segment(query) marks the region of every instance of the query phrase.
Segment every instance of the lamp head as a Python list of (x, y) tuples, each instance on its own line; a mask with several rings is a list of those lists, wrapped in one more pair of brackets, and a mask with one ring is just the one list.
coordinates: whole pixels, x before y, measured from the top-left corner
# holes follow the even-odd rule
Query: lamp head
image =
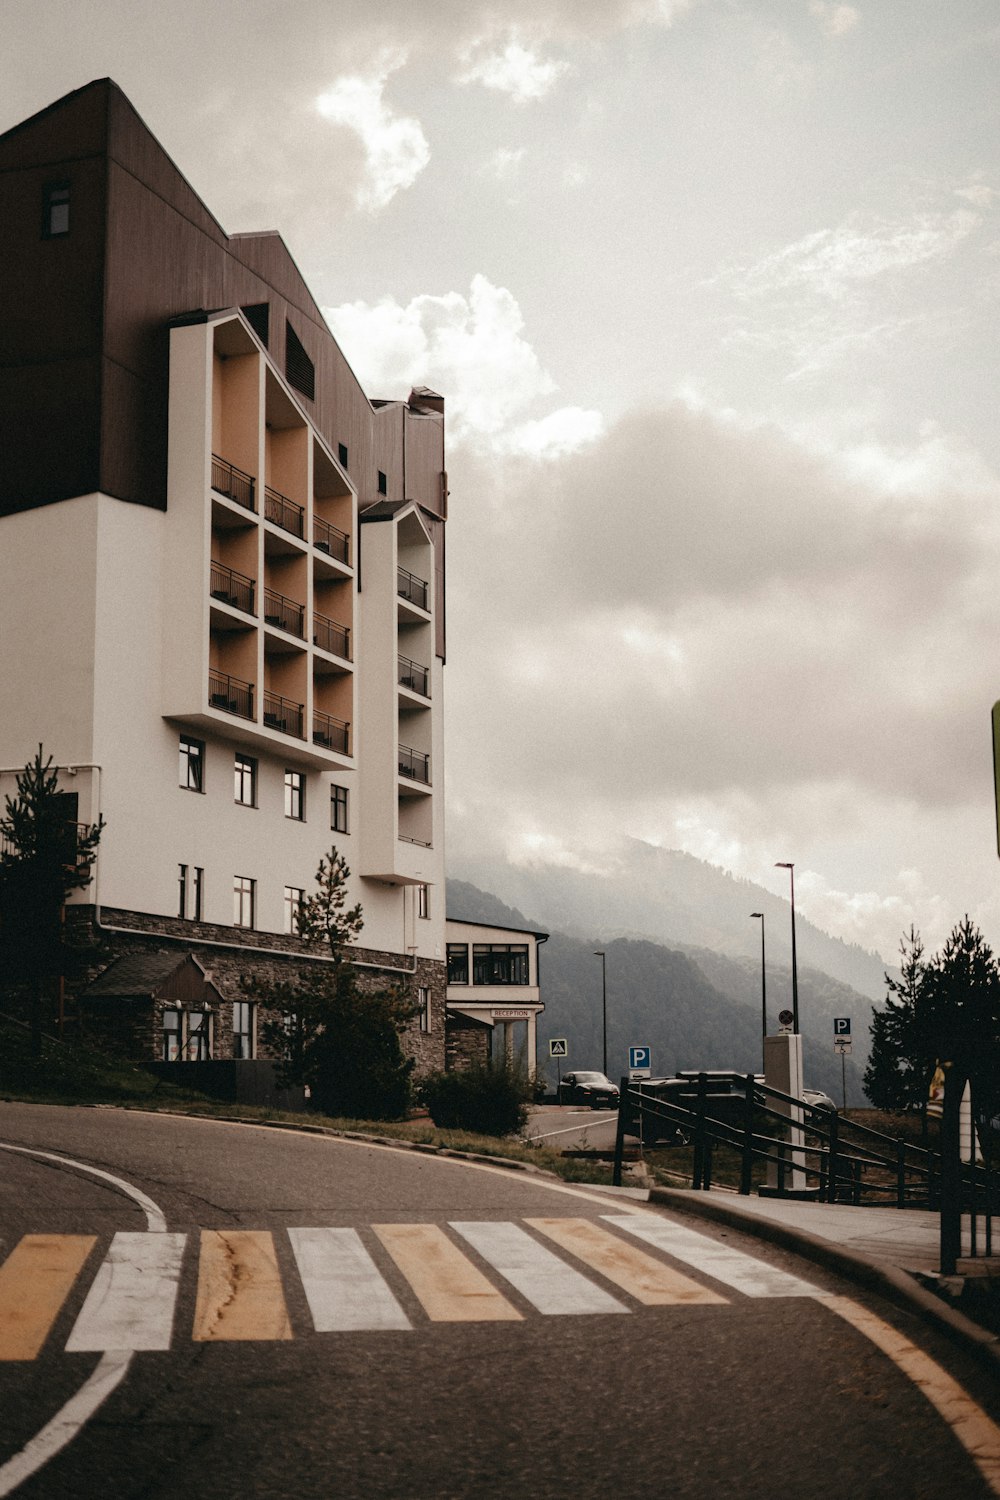
[(776, 862), (774, 867), (786, 868), (790, 870), (794, 869), (794, 862), (781, 862)]
[(763, 920), (764, 913), (759, 912), (755, 912), (750, 914), (751, 918), (757, 918)]

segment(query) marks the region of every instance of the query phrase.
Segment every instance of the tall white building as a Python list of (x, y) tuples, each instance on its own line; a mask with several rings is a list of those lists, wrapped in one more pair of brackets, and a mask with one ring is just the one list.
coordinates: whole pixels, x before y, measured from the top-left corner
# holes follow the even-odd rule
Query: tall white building
[[(278, 235), (226, 235), (109, 79), (74, 92), (0, 138), (0, 221), (4, 226), (0, 327), (0, 795), (40, 744), (53, 756), (77, 822), (105, 821), (93, 885), (78, 900), (139, 991), (105, 1008), (135, 1051), (171, 1056), (184, 1051), (191, 1014), (212, 1013), (197, 1042), (217, 1056), (243, 1055), (255, 1045), (239, 976), (249, 968), (306, 960), (294, 932), (298, 903), (332, 844), (346, 857), (365, 919), (355, 958), (372, 976), (403, 977), (422, 1007), (409, 1044), (423, 1066), (443, 1066), (445, 981), (443, 780), (444, 532), (447, 505), (443, 399), (422, 389), (403, 402), (371, 401), (361, 389)], [(190, 976), (207, 974), (205, 996)]]

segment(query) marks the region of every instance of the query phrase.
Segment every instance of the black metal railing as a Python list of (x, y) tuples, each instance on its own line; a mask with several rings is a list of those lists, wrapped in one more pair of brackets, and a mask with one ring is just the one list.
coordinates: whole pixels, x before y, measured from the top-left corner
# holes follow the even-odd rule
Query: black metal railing
[(398, 658), (397, 682), (401, 685), (425, 697), (430, 697), (430, 674), (428, 668), (401, 655)]
[(313, 540), (315, 548), (348, 565), (350, 558), (350, 542), (347, 534), (318, 517), (314, 517), (313, 526)]
[(399, 744), (398, 749), (398, 766), (399, 774), (428, 785), (430, 784), (430, 755)]
[(300, 538), (304, 538), (304, 522), (305, 512), (304, 507), (266, 485), (264, 511), (265, 519), (284, 530)]
[(399, 596), (425, 610), (428, 608), (428, 583), (402, 567), (397, 567), (397, 592)]
[(256, 512), (255, 481), (253, 477), (217, 455), (213, 454), (211, 465), (211, 485), (214, 490), (252, 512)]
[(419, 839), (415, 837), (400, 833), (398, 837), (400, 841), (404, 842), (424, 848), (432, 849), (433, 845), (432, 840)]
[(303, 726), (304, 718), (304, 705), (285, 698), (272, 692), (265, 691), (263, 721), (265, 726), (298, 738), (304, 738)]
[(230, 605), (252, 615), (256, 613), (255, 608), (255, 584), (254, 580), (212, 559), (210, 567), (210, 591), (213, 598)]
[(254, 719), (254, 689), (253, 684), (210, 668), (209, 677), (209, 706), (249, 719)]
[(264, 611), (265, 623), (281, 629), (301, 639), (304, 639), (304, 606), (271, 589), (264, 589)]
[[(94, 825), (67, 820), (60, 831), (60, 838), (65, 840), (65, 863), (69, 868), (77, 865), (80, 853), (80, 844), (94, 831)], [(9, 835), (0, 832), (0, 855), (12, 856), (16, 858), (21, 857), (22, 851)]]
[(315, 709), (313, 715), (313, 744), (345, 754), (350, 754), (350, 724)]
[(350, 660), (350, 629), (314, 611), (313, 617), (313, 643), (322, 649), (346, 660)]

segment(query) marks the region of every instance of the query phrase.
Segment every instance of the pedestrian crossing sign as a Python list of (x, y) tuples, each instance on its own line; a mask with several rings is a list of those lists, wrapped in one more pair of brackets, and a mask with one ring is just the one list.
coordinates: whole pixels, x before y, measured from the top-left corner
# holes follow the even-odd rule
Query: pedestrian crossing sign
[(552, 1038), (549, 1042), (549, 1054), (551, 1058), (566, 1058), (568, 1054), (567, 1038)]

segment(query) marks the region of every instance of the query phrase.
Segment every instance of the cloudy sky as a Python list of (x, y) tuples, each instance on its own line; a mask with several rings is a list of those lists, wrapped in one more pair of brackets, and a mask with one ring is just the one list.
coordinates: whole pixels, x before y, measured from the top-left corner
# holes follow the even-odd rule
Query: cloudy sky
[(775, 859), (796, 860), (796, 904), (824, 928), (891, 956), (911, 920), (933, 946), (967, 909), (1000, 947), (989, 709), (1000, 696), (1000, 455), (997, 305), (1000, 298), (1000, 7), (995, 0), (597, 0), (213, 0), (3, 0), (0, 129), (96, 76), (112, 75), (228, 231), (280, 228), (366, 388), (387, 397), (424, 382), (447, 395), (450, 439), (449, 838), (455, 864), (484, 847), (500, 858), (608, 868), (622, 832), (683, 849), (785, 892)]

